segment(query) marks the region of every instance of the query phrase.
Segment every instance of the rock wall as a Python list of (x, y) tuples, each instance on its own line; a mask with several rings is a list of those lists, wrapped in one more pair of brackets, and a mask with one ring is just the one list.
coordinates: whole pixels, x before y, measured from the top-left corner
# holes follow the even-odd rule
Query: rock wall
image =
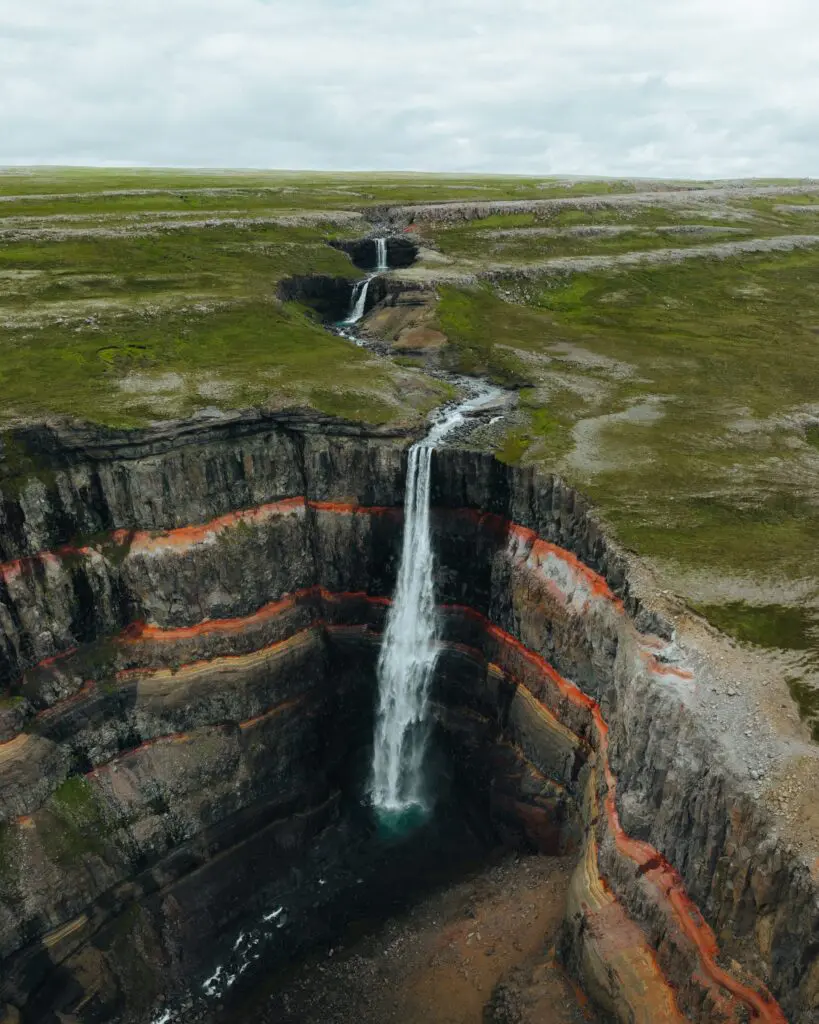
[[(348, 254), (355, 266), (367, 271), (374, 271), (377, 266), (377, 249), (375, 237), (352, 240), (334, 240), (330, 242), (332, 246)], [(387, 261), (390, 268), (395, 269), (405, 268), (412, 265), (417, 257), (418, 251), (418, 246), (412, 239), (399, 236), (387, 237)]]
[[(371, 733), (375, 658), (400, 552), (406, 438), (362, 434), (351, 426), (307, 417), (236, 417), (126, 434), (39, 429), (4, 438), (0, 583), (0, 930), (0, 1001), (20, 1006), (30, 1023), (83, 1008), (84, 1019), (145, 1019), (158, 993), (176, 991), (213, 968), (215, 950), (251, 916), (276, 907), (306, 849), (342, 843), (345, 784)], [(479, 452), (443, 451), (433, 467), (434, 540), (444, 636), (434, 695), (440, 740), (451, 756), (455, 778), (503, 836), (550, 852), (582, 851), (570, 901), (562, 954), (593, 996), (620, 1020), (813, 1021), (819, 1004), (817, 889), (809, 864), (779, 841), (726, 754), (708, 743), (689, 695), (704, 681), (676, 658), (668, 625), (640, 604), (629, 588), (627, 558), (609, 543), (582, 498), (556, 478), (510, 468)]]

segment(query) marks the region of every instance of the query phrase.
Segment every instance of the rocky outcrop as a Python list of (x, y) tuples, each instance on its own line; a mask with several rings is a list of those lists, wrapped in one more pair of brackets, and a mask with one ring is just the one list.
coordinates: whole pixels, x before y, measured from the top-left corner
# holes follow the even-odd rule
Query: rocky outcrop
[(323, 275), (306, 275), (282, 278), (277, 287), (277, 297), (284, 302), (298, 302), (315, 310), (322, 319), (328, 322), (336, 322), (342, 320), (349, 312), (355, 281), (346, 278)]
[(433, 289), (404, 284), (391, 278), (384, 280), (384, 293), (377, 305), (357, 329), (359, 336), (364, 338), (375, 347), (396, 354), (421, 355), (431, 365), (435, 365), (439, 352), (447, 345), (447, 339), (440, 329), (438, 321), (437, 296)]
[[(297, 302), (314, 310), (326, 324), (336, 324), (344, 320), (350, 312), (355, 281), (318, 275), (285, 278), (278, 284), (277, 295), (280, 300)], [(383, 276), (372, 277), (368, 286), (364, 308), (366, 314), (402, 286)]]
[[(51, 1021), (82, 1006), (85, 1019), (147, 1020), (153, 1000), (209, 978), (251, 918), (262, 919), (318, 890), (306, 865), (316, 852), (325, 874), (346, 842), (344, 800), (361, 789), (358, 766), (371, 734), (375, 660), (400, 548), (406, 439), (363, 434), (351, 425), (294, 416), (203, 421), (126, 435), (41, 428), (4, 440), (1, 614), (4, 705), (0, 714), (0, 1002), (21, 1007), (28, 1022)], [(600, 1003), (620, 1020), (809, 1022), (819, 1006), (817, 889), (808, 863), (781, 842), (726, 753), (707, 744), (693, 696), (704, 669), (679, 659), (667, 625), (632, 594), (626, 556), (609, 543), (583, 499), (559, 480), (469, 451), (443, 451), (434, 458), (433, 523), (444, 644), (433, 691), (439, 748), (448, 753), (455, 785), (507, 841), (579, 855), (563, 943), (564, 959)], [(308, 941), (306, 922), (287, 941)]]
[(798, 185), (759, 185), (755, 183), (727, 183), (718, 187), (675, 188), (649, 191), (560, 197), (539, 199), (455, 201), (398, 206), (369, 208), (367, 212), (370, 218), (390, 225), (393, 230), (405, 229), (410, 225), (438, 222), (454, 224), (500, 215), (529, 214), (544, 218), (564, 210), (629, 209), (641, 209), (647, 206), (696, 206), (700, 204), (721, 203), (736, 198), (744, 199), (774, 197), (781, 195), (799, 195), (819, 191), (819, 187), (813, 181)]

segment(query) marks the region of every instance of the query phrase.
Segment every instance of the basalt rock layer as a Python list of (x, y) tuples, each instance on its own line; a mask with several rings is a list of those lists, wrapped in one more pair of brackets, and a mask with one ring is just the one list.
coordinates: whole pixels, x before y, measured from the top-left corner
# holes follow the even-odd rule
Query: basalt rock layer
[[(375, 238), (364, 238), (353, 240), (334, 240), (330, 242), (332, 246), (347, 253), (355, 265), (361, 269), (372, 271), (377, 268), (377, 247)], [(418, 246), (411, 238), (391, 236), (386, 239), (387, 260), (388, 266), (392, 269), (406, 268), (413, 264), (418, 254)]]
[[(344, 830), (341, 806), (371, 732), (377, 653), (400, 550), (406, 441), (315, 418), (236, 417), (126, 434), (32, 430), (7, 442), (1, 480), (0, 671), (6, 696), (0, 709), (0, 1003), (20, 1007), (27, 1022), (57, 1021), (56, 1012), (92, 1019), (148, 1020), (156, 998), (205, 979), (249, 918), (280, 914), (308, 849), (331, 849)], [(578, 852), (562, 945), (563, 958), (595, 999), (621, 1021), (814, 1021), (819, 1004), (817, 888), (808, 864), (779, 841), (727, 757), (707, 741), (690, 695), (705, 681), (676, 655), (668, 626), (630, 593), (627, 559), (607, 541), (582, 498), (554, 477), (508, 467), (477, 452), (443, 451), (433, 461), (433, 523), (443, 640), (433, 696), (439, 744), (448, 751), (455, 779), (504, 838), (556, 853)]]

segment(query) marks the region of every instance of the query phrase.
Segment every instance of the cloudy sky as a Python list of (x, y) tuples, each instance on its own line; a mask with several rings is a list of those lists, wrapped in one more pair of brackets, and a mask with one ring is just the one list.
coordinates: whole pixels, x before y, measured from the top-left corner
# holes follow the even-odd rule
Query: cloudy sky
[(129, 0), (0, 0), (0, 164), (59, 163), (339, 169), (401, 169), (495, 172), (686, 176), (819, 176), (819, 3), (815, 0)]

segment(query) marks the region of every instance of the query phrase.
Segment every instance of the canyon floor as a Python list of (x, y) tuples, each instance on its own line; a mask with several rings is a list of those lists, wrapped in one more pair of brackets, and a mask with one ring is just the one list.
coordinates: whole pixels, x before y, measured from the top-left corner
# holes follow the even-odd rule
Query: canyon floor
[(235, 1024), (250, 1019), (263, 1024), (541, 1024), (595, 1024), (598, 1020), (583, 996), (569, 980), (554, 958), (554, 946), (565, 911), (566, 890), (575, 859), (505, 854), (456, 884), (432, 892), (408, 911), (377, 927), (356, 921), (344, 939), (289, 973), (278, 975), (268, 983), (273, 992), (259, 994), (219, 1019), (221, 1024)]

